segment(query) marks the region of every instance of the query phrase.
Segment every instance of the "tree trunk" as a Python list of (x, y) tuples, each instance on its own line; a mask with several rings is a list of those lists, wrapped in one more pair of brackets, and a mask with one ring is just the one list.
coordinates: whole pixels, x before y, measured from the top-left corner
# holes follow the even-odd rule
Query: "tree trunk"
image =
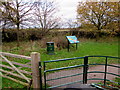
[(5, 31), (6, 21), (5, 19), (2, 29), (2, 36), (4, 39), (2, 40), (5, 40)]
[(19, 34), (20, 24), (20, 20), (19, 9), (19, 5), (18, 0), (16, 1), (17, 7), (17, 13), (16, 11), (17, 15), (17, 23), (16, 21), (17, 29), (17, 47), (19, 47)]
[(17, 24), (17, 47), (21, 46), (19, 44), (20, 41), (19, 38), (19, 24)]
[(99, 29), (97, 30), (101, 30), (101, 27), (100, 26), (96, 27)]

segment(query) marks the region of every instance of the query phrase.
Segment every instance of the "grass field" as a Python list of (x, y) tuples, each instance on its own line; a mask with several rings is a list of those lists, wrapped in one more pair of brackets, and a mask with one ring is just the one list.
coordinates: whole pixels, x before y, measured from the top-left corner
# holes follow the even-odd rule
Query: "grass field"
[[(96, 41), (97, 40), (85, 39), (80, 39), (79, 38), (80, 42), (78, 45), (78, 49), (76, 50), (74, 49), (76, 48), (71, 46), (70, 51), (70, 52), (67, 51), (67, 47), (66, 49), (58, 50), (59, 49), (55, 48), (55, 55), (48, 55), (46, 52), (46, 48), (42, 48), (40, 47), (40, 43), (39, 43), (40, 41), (29, 42), (27, 41), (21, 42), (20, 47), (16, 47), (16, 42), (4, 43), (3, 44), (2, 49), (4, 52), (8, 52), (16, 54), (20, 54), (29, 56), (31, 52), (39, 52), (41, 56), (41, 61), (54, 60), (58, 59), (67, 58), (79, 57), (91, 55), (99, 55), (110, 56), (114, 56), (118, 57), (118, 39), (116, 38), (104, 38), (100, 39)], [(2, 87), (5, 88), (22, 88), (25, 87), (12, 81), (7, 79), (3, 78), (2, 83)], [(59, 65), (55, 64), (57, 65), (53, 64), (55, 65), (51, 65), (47, 68), (55, 67)], [(63, 64), (67, 65), (65, 64), (69, 63), (75, 64), (77, 62), (67, 62)], [(116, 62), (109, 62), (112, 63), (118, 63), (118, 61), (114, 61)], [(101, 62), (103, 61), (98, 61)]]

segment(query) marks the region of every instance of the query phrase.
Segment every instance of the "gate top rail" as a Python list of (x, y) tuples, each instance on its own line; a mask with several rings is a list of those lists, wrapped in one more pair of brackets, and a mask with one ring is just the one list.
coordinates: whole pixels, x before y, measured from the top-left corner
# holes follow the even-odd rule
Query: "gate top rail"
[(113, 58), (120, 59), (120, 57), (116, 57), (110, 56), (103, 56), (97, 55), (99, 56), (95, 55), (92, 55), (94, 56), (84, 56), (87, 57), (102, 57)]
[(43, 61), (45, 63), (54, 62), (65, 61), (69, 60), (80, 59), (85, 58), (83, 57), (74, 57), (76, 58), (71, 58), (61, 59), (55, 60)]
[(120, 59), (120, 57), (116, 57), (108, 56), (103, 56), (97, 55), (99, 56), (95, 55), (93, 56), (89, 56), (79, 57), (69, 58), (63, 59), (51, 60), (47, 61), (43, 61), (44, 63), (55, 62), (64, 61), (77, 59), (82, 59), (86, 57), (100, 57), (113, 58)]
[(4, 52), (0, 52), (0, 54), (5, 55), (3, 56), (8, 56), (16, 58), (20, 58), (24, 59), (31, 60), (31, 57), (22, 55), (13, 54)]

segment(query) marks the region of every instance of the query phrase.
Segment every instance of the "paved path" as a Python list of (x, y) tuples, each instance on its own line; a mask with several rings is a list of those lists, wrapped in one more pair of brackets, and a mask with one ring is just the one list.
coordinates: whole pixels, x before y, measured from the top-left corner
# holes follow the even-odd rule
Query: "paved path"
[[(58, 72), (52, 73), (48, 75), (47, 74), (47, 79), (57, 78), (58, 77), (70, 75), (77, 74), (78, 73), (82, 73), (83, 71), (83, 69), (81, 68), (76, 68), (78, 69), (67, 70), (63, 70)], [(48, 81), (47, 84), (50, 84), (48, 85), (53, 86), (62, 84), (76, 81), (84, 79), (83, 78), (83, 76), (81, 75), (78, 76), (70, 77), (62, 79), (55, 80), (51, 81)], [(89, 67), (88, 71), (103, 71), (104, 72), (105, 67), (102, 65), (97, 65), (99, 66), (95, 66)], [(104, 78), (104, 74), (100, 73), (89, 73), (88, 75), (88, 79), (91, 78)], [(108, 72), (118, 74), (118, 69), (117, 68), (108, 66), (107, 70)], [(89, 79), (88, 84), (93, 83), (97, 83), (102, 81), (99, 80), (90, 80)], [(107, 79), (112, 80), (116, 77), (115, 76), (107, 74)], [(112, 64), (117, 66), (119, 65), (116, 64)]]

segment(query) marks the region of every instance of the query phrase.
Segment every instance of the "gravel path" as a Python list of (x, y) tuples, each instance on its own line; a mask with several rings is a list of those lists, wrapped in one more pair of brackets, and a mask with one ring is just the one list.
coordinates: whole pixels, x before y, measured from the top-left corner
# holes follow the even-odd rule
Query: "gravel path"
[[(67, 70), (63, 70), (58, 72), (52, 73), (48, 75), (47, 74), (47, 79), (50, 79), (64, 76), (71, 75), (79, 73), (82, 73), (83, 71), (83, 69), (81, 68), (76, 68), (78, 69)], [(71, 77), (55, 80), (49, 81), (46, 83), (51, 86), (53, 86), (67, 83), (76, 81), (84, 79), (83, 78), (83, 76), (81, 75), (77, 76)], [(93, 66), (89, 67), (88, 72), (91, 71), (103, 71), (104, 72), (105, 67), (103, 65), (99, 65), (97, 66)], [(104, 74), (100, 73), (89, 73), (88, 75), (88, 79), (91, 78), (104, 78)], [(118, 72), (119, 72), (117, 68), (108, 66), (107, 68), (107, 72), (114, 73), (114, 74), (118, 74)], [(90, 80), (89, 79), (88, 84), (93, 83), (97, 83), (102, 81), (99, 80)], [(115, 77), (116, 76), (112, 75), (107, 74), (107, 79), (112, 80), (115, 78)], [(112, 64), (117, 66), (119, 65), (116, 64)]]

